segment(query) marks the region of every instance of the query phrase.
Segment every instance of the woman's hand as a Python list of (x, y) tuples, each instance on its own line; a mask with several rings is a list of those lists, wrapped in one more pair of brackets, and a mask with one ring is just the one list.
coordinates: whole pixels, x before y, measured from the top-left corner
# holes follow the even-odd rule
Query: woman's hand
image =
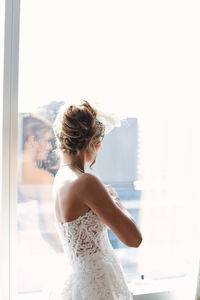
[(120, 198), (117, 193), (115, 189), (109, 184), (105, 185), (104, 185), (111, 197), (115, 203), (132, 221), (134, 221), (131, 214), (123, 207), (120, 201)]
[(105, 185), (104, 185), (111, 197), (115, 202), (118, 201), (120, 201), (120, 198), (117, 193), (115, 189), (109, 184)]

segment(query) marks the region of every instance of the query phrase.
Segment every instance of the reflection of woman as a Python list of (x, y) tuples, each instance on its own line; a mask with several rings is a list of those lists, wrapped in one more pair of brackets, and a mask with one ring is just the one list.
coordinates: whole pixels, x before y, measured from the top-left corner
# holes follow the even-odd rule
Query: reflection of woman
[[(105, 127), (103, 123), (99, 121), (97, 111), (90, 105), (88, 101), (83, 101), (82, 105), (71, 105), (59, 114), (55, 123), (55, 132), (60, 152), (61, 164), (54, 181), (54, 203), (56, 222), (55, 220), (56, 227), (69, 261), (69, 267), (65, 285), (62, 291), (63, 299), (68, 300), (100, 300), (104, 299), (109, 300), (131, 300), (132, 296), (127, 286), (122, 268), (118, 259), (109, 241), (107, 233), (107, 225), (112, 229), (123, 243), (130, 247), (138, 247), (142, 240), (140, 232), (131, 216), (121, 204), (118, 196), (114, 197), (114, 191), (111, 186), (107, 189), (96, 175), (85, 173), (85, 166), (87, 162), (92, 166), (96, 160), (97, 154), (101, 146), (101, 140), (104, 135)], [(55, 295), (55, 299), (60, 299), (58, 295)]]
[(39, 168), (39, 164), (47, 158), (48, 153), (51, 149), (51, 145), (52, 131), (50, 125), (42, 120), (33, 116), (24, 116), (22, 120), (22, 124), (23, 128), (22, 129), (23, 135), (22, 144), (21, 165), (21, 184), (51, 184), (54, 178), (52, 174), (46, 170)]
[(44, 240), (46, 245), (41, 242), (38, 234), (35, 236), (37, 245), (40, 253), (44, 251), (45, 247), (49, 244), (51, 248), (58, 251), (62, 251), (60, 243), (56, 235), (55, 229), (52, 225), (53, 216), (53, 212), (51, 209), (51, 190), (54, 177), (49, 171), (40, 167), (47, 158), (48, 154), (52, 147), (51, 144), (51, 140), (53, 136), (53, 132), (51, 127), (48, 123), (37, 117), (32, 115), (22, 115), (20, 122), (20, 131), (22, 135), (21, 144), (19, 140), (19, 145), (21, 145), (20, 157), (19, 159), (20, 163), (18, 192), (19, 212), (19, 230), (24, 230), (30, 235), (38, 229)]

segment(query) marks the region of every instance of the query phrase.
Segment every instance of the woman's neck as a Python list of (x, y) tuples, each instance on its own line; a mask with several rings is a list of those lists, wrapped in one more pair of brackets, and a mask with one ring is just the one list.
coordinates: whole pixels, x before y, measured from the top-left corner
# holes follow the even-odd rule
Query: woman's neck
[(65, 153), (61, 153), (60, 157), (61, 159), (60, 163), (61, 167), (62, 165), (66, 165), (68, 164), (73, 165), (78, 167), (84, 171), (85, 171), (85, 156), (83, 152), (78, 156), (78, 157), (70, 155)]

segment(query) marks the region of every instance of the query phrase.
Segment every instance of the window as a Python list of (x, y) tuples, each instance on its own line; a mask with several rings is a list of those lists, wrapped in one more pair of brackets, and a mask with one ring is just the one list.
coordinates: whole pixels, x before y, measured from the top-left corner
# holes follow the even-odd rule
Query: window
[[(11, 242), (11, 249), (6, 258), (10, 266), (5, 282), (16, 283), (16, 288), (12, 290), (11, 295), (18, 294), (19, 300), (39, 299), (53, 269), (63, 271), (62, 266), (64, 254), (53, 224), (54, 218), (52, 209), (51, 194), (52, 183), (59, 164), (54, 150), (55, 144), (52, 128), (52, 124), (59, 108), (64, 102), (71, 103), (85, 99), (97, 101), (103, 109), (113, 112), (123, 120), (121, 126), (115, 128), (105, 137), (97, 160), (94, 166), (105, 184), (111, 183), (116, 189), (125, 207), (129, 210), (143, 234), (143, 242), (138, 249), (128, 248), (108, 229), (109, 238), (122, 264), (128, 283), (132, 289), (137, 291), (137, 282), (142, 274), (145, 279), (156, 281), (187, 277), (198, 258), (200, 241), (199, 222), (198, 213), (200, 204), (199, 175), (199, 121), (198, 110), (199, 54), (200, 46), (196, 37), (199, 32), (198, 4), (171, 2), (165, 4), (156, 2), (134, 3), (130, 1), (102, 1), (98, 3), (94, 1), (37, 1), (21, 0), (20, 18), (18, 105), (17, 109), (17, 92), (11, 93), (10, 100), (3, 108), (4, 115), (3, 140), (10, 148), (3, 147), (4, 154), (8, 151), (1, 168), (9, 171), (2, 180), (4, 195), (1, 200), (1, 214), (6, 222), (5, 228)], [(10, 39), (14, 41), (11, 46), (14, 54), (17, 38), (14, 30)], [(4, 255), (10, 243), (6, 239), (6, 246), (2, 247)], [(8, 59), (13, 59), (13, 65), (19, 60), (11, 55)], [(14, 260), (18, 259), (18, 268), (14, 267)], [(13, 91), (13, 83), (9, 82), (10, 91)], [(7, 141), (5, 128), (9, 128)]]

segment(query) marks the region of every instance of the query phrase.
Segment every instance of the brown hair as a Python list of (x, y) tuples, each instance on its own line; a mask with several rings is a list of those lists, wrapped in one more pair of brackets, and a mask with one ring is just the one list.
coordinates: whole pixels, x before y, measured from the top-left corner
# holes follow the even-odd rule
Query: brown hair
[(87, 148), (90, 153), (95, 154), (95, 158), (90, 165), (90, 169), (95, 170), (91, 166), (95, 163), (96, 159), (96, 150), (93, 144), (94, 139), (103, 138), (105, 134), (105, 125), (96, 118), (97, 114), (97, 109), (93, 108), (87, 100), (82, 100), (80, 105), (76, 104), (73, 104), (67, 107), (62, 107), (55, 120), (54, 125), (54, 132), (56, 137), (57, 145), (58, 150), (60, 150), (64, 152), (68, 152), (73, 155), (78, 156), (82, 148)]

